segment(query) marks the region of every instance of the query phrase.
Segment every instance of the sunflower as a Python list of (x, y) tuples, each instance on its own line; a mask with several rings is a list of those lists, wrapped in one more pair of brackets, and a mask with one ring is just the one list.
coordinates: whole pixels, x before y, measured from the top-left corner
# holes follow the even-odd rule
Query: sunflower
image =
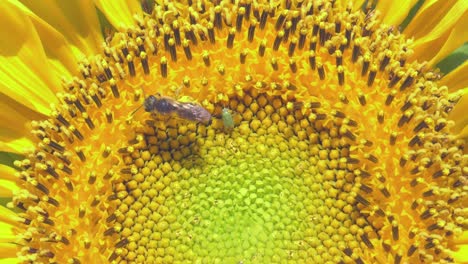
[[(2, 1), (1, 52), (1, 146), (2, 155), (0, 196), (8, 199), (1, 208), (0, 263), (174, 263), (189, 262), (257, 263), (438, 263), (467, 262), (467, 191), (468, 159), (466, 153), (467, 62), (451, 63), (466, 48), (467, 1), (355, 1), (353, 5), (343, 1), (167, 1), (10, 1)], [(210, 122), (201, 122), (196, 113), (208, 113)]]

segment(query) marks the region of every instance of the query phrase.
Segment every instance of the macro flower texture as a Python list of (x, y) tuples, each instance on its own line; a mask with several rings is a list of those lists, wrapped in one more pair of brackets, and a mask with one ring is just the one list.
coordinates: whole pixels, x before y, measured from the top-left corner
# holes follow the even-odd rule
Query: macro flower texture
[(468, 263), (468, 158), (467, 154), (468, 118), (468, 68), (466, 50), (468, 19), (468, 1), (373, 1), (313, 0), (270, 1), (250, 0), (185, 1), (145, 0), (21, 1), (7, 0), (1, 2), (0, 85), (0, 263), (451, 263)]

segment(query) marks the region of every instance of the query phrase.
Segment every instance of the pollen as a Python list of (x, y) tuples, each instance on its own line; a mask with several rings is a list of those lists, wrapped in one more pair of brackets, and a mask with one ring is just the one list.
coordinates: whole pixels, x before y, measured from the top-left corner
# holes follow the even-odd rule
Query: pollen
[[(408, 40), (395, 29), (380, 23), (378, 13), (369, 9), (352, 11), (351, 6), (342, 6), (336, 1), (287, 1), (276, 4), (246, 1), (205, 1), (187, 5), (168, 2), (135, 16), (135, 27), (116, 33), (103, 44), (103, 52), (79, 63), (81, 75), (63, 83), (65, 92), (57, 95), (61, 103), (53, 108), (50, 119), (32, 123), (33, 133), (37, 138), (37, 147), (25, 160), (15, 162), (22, 187), (10, 205), (17, 209), (19, 255), (22, 262), (93, 263), (97, 262), (128, 263), (218, 262), (237, 263), (313, 262), (318, 263), (388, 263), (453, 262), (452, 254), (466, 225), (466, 178), (468, 163), (464, 142), (450, 133), (451, 123), (447, 116), (459, 98), (448, 94), (448, 88), (438, 86), (438, 74), (423, 63), (408, 60), (411, 54)], [(212, 123), (204, 124), (164, 114), (138, 111), (147, 96), (158, 94), (205, 108), (212, 115)]]

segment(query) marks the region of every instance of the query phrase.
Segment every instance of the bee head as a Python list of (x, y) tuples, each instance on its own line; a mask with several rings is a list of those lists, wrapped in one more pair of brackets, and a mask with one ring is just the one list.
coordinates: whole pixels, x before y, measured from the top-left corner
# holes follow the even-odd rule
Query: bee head
[(147, 97), (144, 102), (144, 108), (146, 112), (150, 112), (154, 110), (156, 106), (157, 100), (155, 96), (151, 95)]

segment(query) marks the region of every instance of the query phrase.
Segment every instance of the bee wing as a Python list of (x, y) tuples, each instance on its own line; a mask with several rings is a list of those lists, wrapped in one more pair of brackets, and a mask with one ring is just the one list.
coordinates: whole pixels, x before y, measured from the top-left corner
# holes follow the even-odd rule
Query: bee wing
[(177, 112), (178, 112), (179, 117), (185, 119), (203, 123), (205, 124), (209, 124), (211, 120), (211, 115), (206, 109), (199, 105), (191, 103), (180, 103), (179, 102), (180, 106)]

